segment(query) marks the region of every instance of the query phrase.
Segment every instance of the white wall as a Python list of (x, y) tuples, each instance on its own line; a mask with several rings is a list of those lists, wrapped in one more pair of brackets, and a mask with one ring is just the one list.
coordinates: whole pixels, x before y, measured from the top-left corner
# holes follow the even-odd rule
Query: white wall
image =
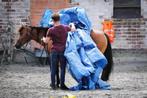
[(113, 15), (113, 0), (107, 0), (110, 2), (106, 2), (103, 0), (77, 0), (80, 4), (79, 6), (83, 8), (85, 8), (86, 12), (88, 16), (92, 22), (93, 28), (96, 29), (101, 29), (101, 16), (110, 17)]
[(141, 0), (141, 13), (144, 18), (147, 18), (147, 0)]
[(147, 47), (147, 0), (141, 0), (141, 13), (143, 17), (143, 19), (144, 17), (146, 21), (145, 22), (145, 27), (144, 25), (145, 33), (144, 31), (145, 36), (144, 41), (144, 47)]

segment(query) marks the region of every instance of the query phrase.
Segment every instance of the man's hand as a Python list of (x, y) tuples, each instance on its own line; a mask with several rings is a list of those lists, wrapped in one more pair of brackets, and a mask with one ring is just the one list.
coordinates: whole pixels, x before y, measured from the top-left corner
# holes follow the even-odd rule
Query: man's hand
[(49, 37), (44, 37), (41, 39), (44, 43), (48, 43), (50, 39)]

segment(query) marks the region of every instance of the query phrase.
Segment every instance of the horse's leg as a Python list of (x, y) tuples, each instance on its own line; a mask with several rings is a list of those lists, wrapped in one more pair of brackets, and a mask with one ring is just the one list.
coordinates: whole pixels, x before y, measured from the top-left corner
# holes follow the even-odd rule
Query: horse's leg
[(108, 62), (108, 63), (104, 69), (102, 73), (102, 77), (101, 75), (102, 80), (106, 81), (109, 80), (110, 74), (112, 70), (113, 64), (112, 50), (110, 42), (107, 35), (105, 33), (105, 35), (107, 39), (107, 43), (108, 41), (107, 47), (104, 53), (104, 55), (106, 58)]

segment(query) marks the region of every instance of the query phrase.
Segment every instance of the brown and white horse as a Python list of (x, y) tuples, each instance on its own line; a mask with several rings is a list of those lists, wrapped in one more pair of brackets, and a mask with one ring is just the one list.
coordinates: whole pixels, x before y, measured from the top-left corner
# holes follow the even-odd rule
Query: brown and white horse
[[(96, 44), (97, 46), (100, 50), (105, 56), (108, 62), (107, 66), (105, 67), (103, 71), (102, 76), (101, 78), (105, 81), (107, 81), (109, 78), (112, 68), (113, 64), (112, 53), (111, 45), (108, 39), (108, 36), (106, 34), (102, 33), (95, 33), (92, 29), (91, 34), (92, 35), (90, 35), (93, 40)], [(19, 30), (19, 35), (20, 35), (18, 40), (17, 41), (15, 45), (16, 48), (21, 48), (22, 45), (23, 47), (23, 45), (31, 40), (35, 40), (36, 42), (41, 43), (41, 39), (44, 35), (45, 38), (48, 28), (38, 27), (26, 26), (22, 26)], [(48, 48), (48, 50), (49, 52), (52, 44), (52, 41), (49, 41), (48, 46), (47, 44)]]

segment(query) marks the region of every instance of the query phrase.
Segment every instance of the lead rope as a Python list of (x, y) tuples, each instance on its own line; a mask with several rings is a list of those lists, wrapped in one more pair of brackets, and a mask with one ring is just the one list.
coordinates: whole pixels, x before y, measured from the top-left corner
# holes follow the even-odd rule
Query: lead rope
[[(38, 40), (42, 39), (41, 40), (41, 46), (43, 46), (43, 49), (40, 56), (41, 58), (43, 54), (44, 51), (46, 55), (46, 56), (45, 59), (46, 57), (45, 62), (47, 60), (49, 64), (49, 59), (48, 61), (49, 55), (48, 46), (48, 42), (47, 44), (43, 42), (42, 38), (39, 38)], [(39, 34), (38, 35), (39, 37)], [(41, 49), (41, 48), (40, 47), (40, 49)]]

